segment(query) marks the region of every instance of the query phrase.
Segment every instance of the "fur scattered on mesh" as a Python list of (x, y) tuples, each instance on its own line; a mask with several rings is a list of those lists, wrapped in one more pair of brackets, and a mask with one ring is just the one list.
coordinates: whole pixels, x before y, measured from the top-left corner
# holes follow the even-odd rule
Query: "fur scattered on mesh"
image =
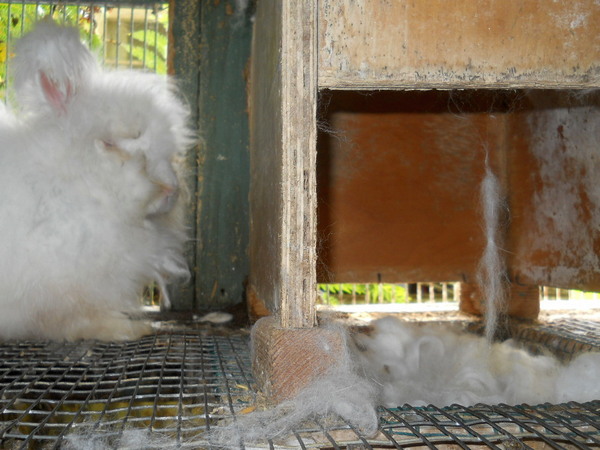
[(376, 405), (394, 407), (409, 404), (416, 406), (435, 405), (441, 407), (456, 404), (468, 406), (480, 403), (533, 404), (575, 401), (584, 402), (600, 398), (600, 386), (597, 382), (597, 375), (600, 371), (600, 353), (583, 353), (566, 366), (550, 355), (533, 355), (511, 340), (500, 343), (491, 343), (484, 337), (457, 331), (440, 325), (422, 325), (404, 322), (394, 317), (387, 317), (373, 322), (370, 333), (347, 334), (347, 351), (340, 356), (340, 362), (327, 374), (300, 392), (296, 398), (271, 409), (240, 416), (232, 423), (212, 430), (208, 435), (210, 442), (222, 447), (235, 448), (242, 441), (246, 443), (267, 440), (282, 440), (295, 428), (310, 419), (326, 419), (332, 415), (340, 417), (369, 436), (378, 430)]
[(296, 441), (292, 432), (306, 426), (308, 421), (318, 420), (324, 424), (339, 424), (342, 419), (368, 437), (374, 435), (378, 429), (377, 405), (393, 407), (409, 404), (416, 406), (435, 405), (440, 407), (458, 404), (469, 406), (479, 403), (494, 404), (522, 404), (561, 403), (571, 401), (585, 402), (600, 399), (600, 384), (596, 381), (600, 369), (600, 353), (583, 353), (565, 365), (550, 355), (533, 355), (511, 340), (500, 343), (491, 343), (484, 337), (458, 331), (448, 326), (404, 322), (394, 317), (386, 317), (371, 323), (370, 332), (352, 334), (339, 325), (334, 328), (345, 336), (347, 346), (329, 372), (309, 385), (294, 398), (271, 408), (238, 415), (227, 422), (222, 422), (185, 443), (148, 430), (126, 430), (118, 439), (108, 434), (79, 431), (67, 437), (67, 448), (91, 450), (110, 447), (143, 448), (169, 448), (212, 445), (217, 448), (240, 448), (240, 444), (251, 445), (265, 445), (269, 439), (283, 445)]

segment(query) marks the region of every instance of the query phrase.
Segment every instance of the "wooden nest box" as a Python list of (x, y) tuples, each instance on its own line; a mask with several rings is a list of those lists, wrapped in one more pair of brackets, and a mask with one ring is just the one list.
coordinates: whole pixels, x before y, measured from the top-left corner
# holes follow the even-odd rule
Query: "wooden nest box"
[[(257, 380), (277, 399), (286, 398), (326, 366), (341, 344), (339, 335), (315, 327), (316, 282), (402, 282), (463, 280), (462, 310), (480, 312), (475, 273), (485, 243), (479, 196), (486, 154), (503, 187), (508, 212), (502, 232), (510, 288), (509, 314), (534, 319), (539, 311), (538, 286), (600, 290), (600, 96), (592, 90), (600, 88), (600, 4), (593, 0), (573, 0), (568, 2), (483, 0), (430, 1), (344, 0), (296, 1), (264, 0), (257, 2), (250, 86), (251, 142), (251, 218), (249, 299), (273, 315), (254, 329)], [(317, 120), (325, 121), (336, 133), (318, 133)]]

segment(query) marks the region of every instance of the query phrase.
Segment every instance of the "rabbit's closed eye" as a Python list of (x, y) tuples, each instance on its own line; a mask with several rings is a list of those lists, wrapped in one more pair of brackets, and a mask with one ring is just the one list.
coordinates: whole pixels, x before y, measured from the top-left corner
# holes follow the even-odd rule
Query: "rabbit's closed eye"
[(117, 157), (123, 161), (127, 161), (131, 159), (133, 155), (125, 150), (122, 146), (117, 143), (113, 142), (110, 140), (106, 140), (96, 140), (96, 147), (113, 155)]

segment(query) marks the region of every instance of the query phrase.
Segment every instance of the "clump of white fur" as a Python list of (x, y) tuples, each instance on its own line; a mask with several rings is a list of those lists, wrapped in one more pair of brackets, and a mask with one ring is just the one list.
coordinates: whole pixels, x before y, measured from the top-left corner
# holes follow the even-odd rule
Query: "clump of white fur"
[(600, 398), (600, 385), (595, 377), (600, 370), (600, 353), (582, 354), (565, 366), (551, 356), (531, 354), (512, 341), (492, 344), (484, 337), (458, 332), (440, 325), (420, 325), (403, 322), (392, 316), (372, 322), (370, 333), (358, 333), (352, 336), (346, 335), (348, 347), (337, 359), (338, 363), (323, 377), (316, 380), (295, 397), (269, 410), (256, 412), (241, 416), (231, 425), (214, 427), (208, 437), (211, 443), (224, 447), (235, 448), (240, 442), (255, 443), (266, 439), (281, 440), (307, 420), (316, 418), (341, 417), (368, 436), (377, 431), (377, 405), (395, 407), (404, 405), (423, 406), (431, 404), (441, 407), (456, 404), (467, 406), (479, 403), (536, 404), (547, 402), (588, 401)]
[[(66, 450), (102, 450), (110, 448), (136, 450), (161, 449), (161, 450), (180, 449), (181, 445), (176, 439), (157, 433), (150, 433), (149, 431), (141, 429), (125, 429), (122, 433), (110, 432), (90, 431), (85, 428), (67, 436), (60, 447)], [(185, 443), (191, 445), (187, 448), (195, 448), (189, 443)]]
[(147, 324), (129, 319), (126, 315), (139, 309), (139, 296), (144, 286), (155, 280), (164, 290), (166, 283), (188, 276), (188, 272), (183, 255), (183, 246), (186, 239), (183, 221), (184, 195), (179, 195), (181, 170), (178, 162), (191, 144), (191, 134), (187, 126), (188, 110), (177, 97), (172, 85), (164, 77), (140, 72), (103, 70), (80, 41), (78, 31), (45, 20), (17, 43), (13, 64), (15, 81), (14, 112), (4, 111), (0, 116), (0, 190), (4, 193), (0, 208), (0, 338), (40, 338), (63, 339), (96, 338), (110, 340), (136, 338), (149, 330)]
[(225, 426), (221, 424), (213, 428), (205, 437), (209, 443), (220, 448), (240, 448), (240, 443), (250, 444), (269, 439), (284, 442), (293, 430), (307, 420), (334, 417), (341, 417), (365, 435), (372, 435), (377, 431), (378, 421), (376, 405), (378, 386), (362, 376), (352, 353), (352, 346), (348, 344), (349, 336), (343, 327), (332, 324), (328, 328), (335, 333), (339, 333), (346, 344), (343, 349), (324, 349), (331, 352), (332, 365), (328, 371), (303, 389), (292, 399), (284, 401), (273, 408), (262, 411), (256, 411), (246, 415), (238, 415), (235, 421)]
[(236, 417), (235, 421), (226, 426), (214, 426), (205, 438), (209, 443), (220, 448), (240, 448), (240, 443), (253, 444), (269, 439), (283, 443), (289, 438), (291, 433), (305, 422), (312, 419), (322, 420), (331, 417), (342, 417), (365, 435), (370, 436), (377, 432), (378, 420), (374, 400), (376, 396), (376, 386), (358, 375), (345, 364), (333, 368), (327, 375), (304, 389), (293, 399), (285, 401), (270, 409), (254, 412)]
[(556, 380), (561, 368), (557, 360), (548, 356), (534, 356), (508, 342), (492, 344), (482, 337), (464, 333), (458, 333), (440, 326), (406, 324), (391, 316), (374, 322), (372, 333), (356, 336), (357, 347), (361, 350), (356, 353), (366, 376), (380, 387), (378, 403), (388, 406), (397, 406), (402, 404), (447, 406), (453, 404), (472, 405), (479, 402), (488, 404), (505, 403), (512, 404), (549, 402), (555, 398)]

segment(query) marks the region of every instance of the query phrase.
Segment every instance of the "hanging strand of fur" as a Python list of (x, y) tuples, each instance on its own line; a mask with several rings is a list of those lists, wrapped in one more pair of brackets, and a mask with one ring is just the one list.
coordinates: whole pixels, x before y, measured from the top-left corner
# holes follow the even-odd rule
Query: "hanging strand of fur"
[(486, 150), (485, 167), (485, 175), (481, 187), (481, 198), (484, 220), (484, 226), (486, 241), (485, 249), (479, 264), (478, 281), (481, 291), (484, 297), (485, 311), (485, 330), (488, 341), (492, 341), (496, 333), (500, 319), (504, 313), (506, 302), (506, 268), (503, 256), (501, 252), (501, 217), (506, 205), (502, 197), (502, 190), (498, 179), (490, 167)]

